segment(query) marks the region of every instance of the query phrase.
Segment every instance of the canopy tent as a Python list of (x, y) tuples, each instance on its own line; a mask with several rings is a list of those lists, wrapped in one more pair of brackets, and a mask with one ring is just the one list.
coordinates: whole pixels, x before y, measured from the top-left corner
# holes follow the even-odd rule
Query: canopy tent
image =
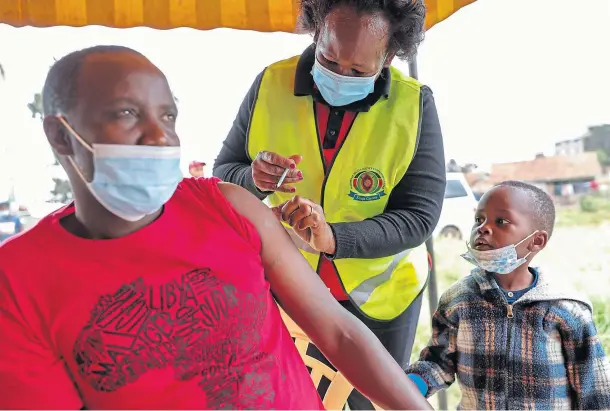
[[(16, 27), (25, 26), (45, 27), (56, 26), (74, 26), (99, 25), (118, 28), (126, 28), (142, 26), (158, 29), (168, 29), (182, 27), (207, 30), (221, 27), (269, 32), (277, 31), (294, 32), (298, 9), (298, 0), (0, 0), (0, 23), (5, 23)], [(452, 14), (475, 0), (426, 0), (427, 10), (426, 27), (429, 28), (447, 18)]]

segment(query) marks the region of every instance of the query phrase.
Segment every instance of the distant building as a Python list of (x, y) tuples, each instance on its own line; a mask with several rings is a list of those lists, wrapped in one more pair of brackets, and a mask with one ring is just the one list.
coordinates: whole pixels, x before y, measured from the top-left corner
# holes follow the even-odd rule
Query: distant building
[[(519, 180), (533, 184), (543, 189), (548, 193), (554, 196), (560, 197), (566, 192), (577, 194), (588, 192), (593, 181), (604, 174), (595, 152), (584, 152), (579, 154), (547, 157), (538, 155), (534, 160), (510, 163), (493, 164), (490, 175), (490, 183), (494, 184), (507, 180)], [(568, 191), (565, 186), (571, 186)]]
[(555, 145), (555, 154), (558, 156), (569, 156), (578, 155), (585, 152), (594, 152), (603, 151), (610, 154), (610, 124), (605, 124), (601, 125), (588, 127), (588, 132), (583, 136), (578, 138), (557, 142)]
[(588, 133), (583, 138), (584, 152), (592, 152), (603, 151), (610, 154), (610, 124), (606, 124), (602, 125), (589, 127)]
[(494, 186), (490, 178), (490, 174), (486, 172), (478, 171), (470, 171), (472, 172), (465, 173), (464, 176), (467, 182), (470, 186), (474, 194), (478, 198), (488, 190)]
[(585, 152), (584, 145), (584, 141), (583, 137), (579, 137), (579, 138), (557, 142), (555, 145), (555, 156), (573, 156), (581, 154)]

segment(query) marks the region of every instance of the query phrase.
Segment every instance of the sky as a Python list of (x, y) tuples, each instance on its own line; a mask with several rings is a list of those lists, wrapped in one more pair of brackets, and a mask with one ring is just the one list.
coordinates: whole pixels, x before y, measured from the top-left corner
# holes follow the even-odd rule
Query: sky
[[(610, 122), (610, 0), (480, 0), (429, 30), (418, 56), (419, 79), (433, 89), (443, 131), (446, 157), (456, 159), (460, 163), (472, 162), (486, 168), (492, 163), (532, 159), (538, 151), (552, 155), (555, 142), (585, 135), (588, 126)], [(0, 194), (8, 184), (8, 176), (30, 198), (48, 191), (49, 180), (39, 179), (40, 173), (48, 174), (52, 157), (39, 120), (31, 118), (27, 105), (42, 88), (47, 71), (54, 60), (74, 50), (98, 44), (119, 44), (134, 48), (148, 57), (164, 71), (179, 102), (178, 130), (183, 146), (183, 171), (193, 159), (205, 160), (210, 167), (255, 76), (269, 63), (298, 54), (311, 43), (311, 36), (280, 33), (261, 33), (223, 29), (203, 32), (190, 29), (159, 31), (143, 28), (122, 30), (99, 27), (75, 28), (15, 28), (0, 24), (0, 62), (6, 70), (6, 79), (0, 82), (0, 123), (3, 129), (0, 139)], [(400, 70), (409, 71), (405, 62), (394, 62)]]

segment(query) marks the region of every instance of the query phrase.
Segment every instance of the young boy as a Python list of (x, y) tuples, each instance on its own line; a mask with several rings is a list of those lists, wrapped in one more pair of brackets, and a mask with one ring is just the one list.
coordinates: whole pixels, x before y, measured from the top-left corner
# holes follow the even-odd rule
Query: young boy
[(444, 293), (432, 321), (433, 331), (430, 343), (421, 353), (420, 359), (406, 371), (427, 398), (452, 384), (456, 376), (462, 393), (459, 409), (610, 409), (610, 366), (596, 332), (590, 303), (572, 292), (558, 291), (547, 280), (546, 275), (530, 266), (532, 260), (546, 245), (553, 231), (555, 212), (551, 198), (539, 188), (520, 182), (508, 181), (496, 185), (480, 199), (468, 251), (463, 257), (477, 266), (470, 275), (460, 280)]

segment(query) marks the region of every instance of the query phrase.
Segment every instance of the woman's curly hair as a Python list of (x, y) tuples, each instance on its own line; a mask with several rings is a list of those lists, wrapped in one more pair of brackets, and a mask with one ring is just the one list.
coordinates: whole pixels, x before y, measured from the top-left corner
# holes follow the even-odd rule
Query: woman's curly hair
[(388, 46), (391, 52), (394, 52), (397, 57), (404, 60), (408, 60), (416, 54), (418, 46), (424, 39), (426, 9), (423, 0), (300, 0), (300, 13), (298, 25), (300, 30), (313, 34), (318, 33), (329, 13), (338, 6), (349, 6), (354, 8), (358, 13), (367, 14), (379, 13), (385, 16), (390, 24), (390, 38)]

